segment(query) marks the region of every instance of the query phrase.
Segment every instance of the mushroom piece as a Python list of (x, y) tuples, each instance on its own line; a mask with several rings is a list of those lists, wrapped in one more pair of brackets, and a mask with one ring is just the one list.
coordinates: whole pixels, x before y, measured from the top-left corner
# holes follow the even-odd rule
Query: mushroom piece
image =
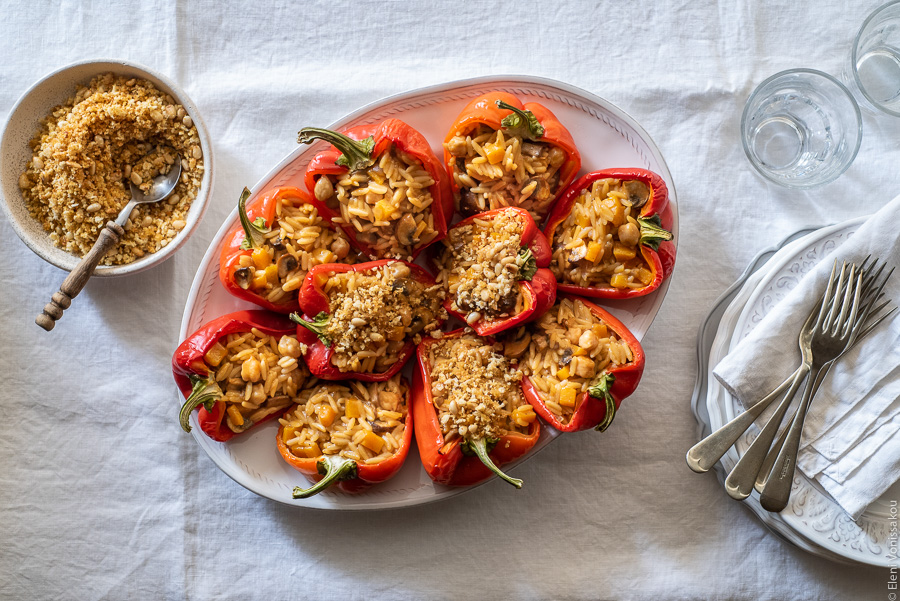
[(370, 421), (372, 428), (373, 433), (377, 434), (381, 434), (387, 432), (393, 431), (393, 428), (389, 426), (378, 420), (373, 420), (375, 421)]
[(283, 240), (280, 235), (274, 238), (271, 242), (271, 244), (276, 251), (282, 251), (286, 248)]
[(249, 267), (243, 267), (235, 270), (234, 275), (234, 279), (238, 286), (243, 289), (248, 289), (251, 283), (252, 275)]
[(396, 227), (396, 237), (401, 244), (405, 246), (411, 246), (416, 242), (415, 235), (417, 228), (415, 218), (407, 212), (399, 221)]
[(522, 356), (528, 348), (531, 341), (531, 335), (526, 328), (519, 328), (516, 333), (516, 336), (504, 342), (504, 355), (510, 358), (518, 358)]
[(523, 182), (522, 189), (523, 192), (531, 186), (533, 186), (533, 190), (529, 196), (529, 197), (539, 201), (543, 201), (549, 199), (552, 194), (549, 186), (546, 180), (536, 177), (532, 177)]
[(277, 271), (279, 278), (285, 278), (291, 272), (297, 269), (299, 265), (298, 261), (294, 256), (289, 253), (285, 253), (277, 260)]
[(523, 142), (521, 146), (521, 150), (522, 154), (532, 157), (537, 157), (541, 155), (542, 145), (528, 142)]
[(479, 205), (479, 199), (471, 190), (467, 188), (460, 189), (459, 210), (460, 214), (464, 217), (468, 217), (482, 212), (485, 208)]
[(628, 200), (632, 203), (632, 207), (638, 209), (642, 207), (650, 199), (650, 189), (644, 182), (635, 180), (624, 181), (624, 186), (628, 194)]

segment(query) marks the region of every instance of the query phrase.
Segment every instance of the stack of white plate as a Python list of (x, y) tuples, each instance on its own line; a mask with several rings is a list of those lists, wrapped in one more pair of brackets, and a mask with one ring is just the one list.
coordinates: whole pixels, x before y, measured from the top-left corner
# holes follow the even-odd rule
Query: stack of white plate
[[(751, 264), (742, 276), (719, 300), (701, 327), (698, 341), (699, 371), (691, 408), (699, 421), (701, 438), (725, 424), (742, 411), (743, 407), (721, 386), (712, 373), (713, 368), (796, 286), (799, 280), (851, 236), (865, 219), (857, 219), (829, 227), (803, 230), (790, 237), (777, 247), (764, 251)], [(842, 562), (856, 562), (886, 567), (897, 561), (891, 554), (890, 541), (892, 526), (896, 537), (897, 511), (896, 499), (900, 499), (900, 484), (896, 484), (873, 503), (856, 522), (814, 482), (807, 478), (798, 470), (795, 476), (790, 502), (781, 513), (770, 513), (763, 509), (755, 492), (743, 502), (772, 531), (799, 547), (817, 555)], [(758, 433), (758, 428), (754, 427), (728, 451), (715, 468), (720, 480), (725, 478)]]

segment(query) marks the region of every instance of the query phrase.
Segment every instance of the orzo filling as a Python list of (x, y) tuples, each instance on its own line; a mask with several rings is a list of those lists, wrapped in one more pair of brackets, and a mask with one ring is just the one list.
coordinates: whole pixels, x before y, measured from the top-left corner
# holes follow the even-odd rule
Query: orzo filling
[(521, 137), (482, 125), (465, 135), (457, 135), (444, 144), (454, 160), (451, 166), (452, 176), (459, 191), (456, 208), (463, 216), (469, 216), (491, 209), (507, 206), (517, 206), (526, 209), (538, 223), (545, 217), (558, 190), (560, 175), (559, 170), (566, 160), (565, 152), (558, 147), (542, 142), (524, 141)]
[(466, 315), (466, 321), (471, 325), (483, 319), (491, 319), (513, 315), (522, 310), (522, 300), (518, 284), (524, 271), (528, 270), (529, 253), (521, 248), (521, 233), (525, 224), (505, 211), (490, 219), (475, 219), (471, 224), (452, 229), (443, 243), (445, 247), (439, 257), (440, 271), (438, 281), (443, 283), (452, 301), (451, 309)]
[(428, 286), (414, 279), (408, 266), (400, 262), (393, 262), (365, 272), (347, 272), (334, 274), (324, 283), (323, 292), (330, 298), (329, 307), (330, 317), (324, 327), (324, 335), (333, 346), (332, 364), (343, 372), (381, 373), (387, 371), (399, 358), (399, 353), (408, 341), (418, 344), (424, 335), (438, 330), (441, 322), (447, 318), (442, 305), (444, 294), (440, 285)]
[(222, 401), (226, 402), (226, 424), (234, 432), (242, 432), (272, 413), (276, 413), (293, 403), (293, 399), (309, 378), (309, 371), (300, 357), (306, 349), (295, 337), (286, 335), (278, 339), (255, 328), (248, 332), (230, 334), (217, 342), (205, 355), (204, 360), (223, 394)]
[(419, 160), (400, 150), (392, 147), (381, 155), (374, 165), (366, 169), (349, 172), (342, 176), (322, 176), (317, 180), (314, 190), (316, 198), (331, 208), (340, 209), (340, 217), (334, 221), (345, 223), (353, 227), (358, 241), (368, 247), (369, 252), (378, 258), (391, 258), (411, 260), (415, 250), (425, 246), (437, 236), (431, 205), (434, 201), (429, 188), (436, 183)]
[(385, 382), (375, 383), (350, 382), (321, 384), (303, 391), (298, 398), (296, 408), (280, 419), (283, 428), (282, 439), (293, 455), (303, 458), (315, 458), (324, 455), (336, 455), (366, 463), (377, 463), (396, 453), (403, 441), (407, 411), (408, 386), (403, 378), (399, 375)]
[(650, 189), (642, 182), (635, 180), (602, 179), (596, 181), (577, 198), (569, 215), (553, 231), (551, 240), (552, 258), (550, 268), (560, 282), (587, 287), (610, 287), (618, 289), (643, 288), (652, 282), (654, 276), (640, 251), (641, 228), (637, 220), (642, 205), (649, 199)]
[(512, 431), (526, 433), (537, 415), (525, 400), (521, 390), (521, 373), (511, 368), (507, 359), (482, 340), (469, 335), (458, 338), (449, 338), (430, 345), (429, 356), (432, 393), (445, 441), (449, 443), (457, 439), (476, 439), (495, 440)]
[(602, 320), (595, 316), (581, 300), (564, 298), (538, 320), (508, 336), (503, 348), (506, 356), (518, 359), (521, 372), (529, 377), (550, 411), (559, 416), (565, 424), (572, 416), (583, 393), (600, 380), (609, 368), (634, 361), (632, 349), (615, 335)]
[(262, 246), (255, 248), (252, 253), (241, 256), (234, 273), (234, 281), (243, 288), (252, 290), (274, 304), (286, 303), (301, 286), (309, 269), (322, 263), (356, 263), (359, 257), (352, 249), (343, 233), (331, 229), (313, 206), (298, 199), (281, 197), (276, 200), (275, 221), (264, 235), (265, 239)]

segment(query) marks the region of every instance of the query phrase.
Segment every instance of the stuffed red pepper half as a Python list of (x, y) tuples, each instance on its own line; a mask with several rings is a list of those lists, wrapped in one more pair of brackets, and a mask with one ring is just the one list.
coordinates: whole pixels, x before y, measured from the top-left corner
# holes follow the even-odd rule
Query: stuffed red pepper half
[(424, 269), (416, 265), (399, 261), (385, 260), (353, 265), (327, 264), (314, 267), (308, 274), (297, 298), (303, 315), (292, 314), (291, 318), (298, 324), (298, 338), (309, 345), (306, 361), (313, 375), (327, 380), (356, 379), (367, 381), (384, 381), (396, 374), (415, 351), (415, 347), (425, 336), (438, 331), (447, 314), (442, 305), (444, 297), (443, 290)]
[(570, 133), (549, 109), (538, 103), (522, 103), (513, 95), (502, 92), (491, 92), (475, 99), (465, 107), (449, 130), (444, 145), (444, 163), (449, 173), (457, 211), (465, 217), (503, 206), (517, 206), (528, 210), (538, 224), (542, 223), (554, 202), (574, 179), (581, 166), (581, 158)]
[(452, 216), (452, 198), (446, 173), (423, 135), (399, 119), (388, 119), (379, 123), (351, 128), (342, 133), (318, 128), (304, 128), (299, 133), (298, 142), (308, 144), (318, 139), (329, 142), (333, 147), (317, 154), (309, 164), (306, 174), (306, 185), (316, 198), (338, 213), (334, 219), (367, 255), (374, 259), (390, 258), (412, 260), (427, 246), (445, 235)]
[(214, 319), (189, 336), (175, 351), (172, 362), (175, 380), (186, 399), (180, 413), (180, 422), (184, 431), (191, 432), (189, 418), (194, 409), (199, 408), (198, 421), (202, 431), (212, 439), (223, 442), (261, 423), (279, 416), (292, 404), (295, 397), (309, 379), (309, 373), (301, 357), (304, 347), (296, 338), (296, 325), (284, 316), (260, 310), (236, 312)]
[(364, 383), (359, 381), (325, 382), (305, 390), (299, 395), (296, 406), (281, 418), (276, 441), (281, 456), (293, 467), (317, 483), (308, 489), (294, 487), (293, 498), (307, 498), (333, 485), (346, 492), (355, 493), (392, 477), (404, 463), (411, 446), (413, 427), (410, 420), (409, 385), (404, 377), (397, 375), (386, 381)]
[(447, 293), (445, 308), (474, 328), (478, 334), (484, 336), (496, 334), (536, 318), (554, 304), (556, 290), (556, 280), (552, 272), (546, 268), (550, 261), (550, 246), (526, 210), (514, 207), (504, 207), (473, 216), (454, 226), (440, 245), (434, 262), (439, 269), (438, 282), (443, 284)]
[(659, 175), (642, 168), (599, 170), (583, 176), (568, 189), (556, 205), (543, 229), (552, 249), (551, 269), (557, 278), (559, 290), (584, 296), (604, 298), (629, 298), (649, 294), (658, 288), (674, 267), (675, 246), (672, 240), (673, 212), (669, 202), (666, 184)]
[(560, 431), (570, 432), (593, 428), (603, 432), (609, 427), (623, 399), (630, 395), (638, 385), (644, 366), (644, 353), (638, 341), (622, 323), (600, 307), (578, 297), (562, 296), (552, 309), (532, 323), (506, 335), (504, 341), (504, 355), (518, 361), (519, 368), (524, 375), (523, 386), (525, 397), (543, 419)]
[(522, 481), (511, 477), (500, 470), (501, 466), (525, 455), (537, 442), (541, 428), (533, 409), (526, 401), (521, 390), (521, 376), (497, 350), (491, 340), (468, 334), (462, 329), (446, 334), (440, 339), (428, 338), (419, 345), (412, 389), (416, 441), (425, 470), (432, 479), (441, 484), (463, 486), (476, 484), (496, 475), (517, 488), (522, 487)]
[(298, 310), (297, 293), (309, 269), (314, 265), (339, 262), (352, 263), (358, 259), (346, 236), (331, 225), (332, 211), (314, 199), (304, 190), (294, 187), (280, 187), (265, 191), (247, 204), (251, 192), (245, 188), (238, 203), (240, 225), (227, 234), (220, 259), (220, 279), (228, 292), (237, 297), (276, 312), (288, 313)]

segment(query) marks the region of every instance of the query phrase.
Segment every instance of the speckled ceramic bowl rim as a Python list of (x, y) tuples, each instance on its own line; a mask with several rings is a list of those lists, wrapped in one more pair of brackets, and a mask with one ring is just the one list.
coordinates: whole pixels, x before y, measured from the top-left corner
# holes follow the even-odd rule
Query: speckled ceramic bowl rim
[[(0, 140), (0, 207), (19, 238), (40, 257), (63, 270), (72, 271), (81, 258), (54, 246), (39, 224), (29, 214), (18, 186), (18, 177), (24, 170), (31, 153), (22, 154), (22, 143), (27, 149), (27, 143), (38, 129), (40, 119), (46, 116), (53, 107), (63, 103), (74, 94), (76, 84), (87, 84), (93, 77), (107, 72), (145, 79), (153, 83), (159, 90), (170, 95), (181, 104), (192, 119), (197, 130), (204, 159), (204, 172), (199, 191), (188, 212), (184, 229), (165, 247), (129, 264), (97, 267), (94, 276), (117, 276), (138, 273), (161, 263), (171, 256), (187, 241), (204, 215), (212, 192), (213, 159), (212, 148), (208, 133), (196, 105), (176, 83), (167, 77), (143, 65), (120, 59), (94, 59), (76, 62), (57, 69), (41, 78), (21, 96), (11, 110), (5, 122)], [(57, 80), (70, 79), (70, 84), (61, 85)], [(72, 75), (80, 71), (84, 71), (84, 77)], [(35, 111), (33, 106), (42, 106), (41, 111)]]

